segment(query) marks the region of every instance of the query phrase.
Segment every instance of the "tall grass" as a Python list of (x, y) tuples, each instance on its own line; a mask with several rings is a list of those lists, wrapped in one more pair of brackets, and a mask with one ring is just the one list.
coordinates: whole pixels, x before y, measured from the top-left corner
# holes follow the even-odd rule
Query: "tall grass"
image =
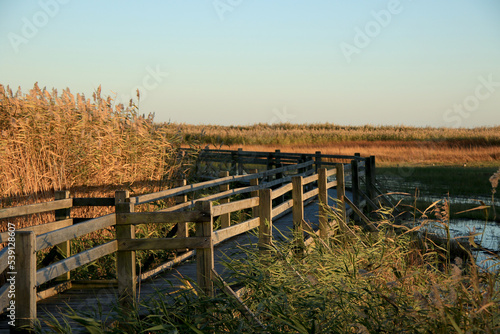
[(271, 145), (275, 144), (294, 145), (312, 144), (317, 145), (350, 141), (403, 141), (408, 142), (415, 141), (424, 142), (428, 141), (439, 142), (447, 142), (451, 145), (465, 146), (471, 146), (500, 145), (500, 126), (470, 128), (446, 128), (399, 126), (375, 126), (371, 125), (357, 126), (343, 126), (330, 123), (312, 124), (299, 124), (283, 123), (270, 125), (261, 123), (247, 126), (192, 125), (183, 123), (174, 125), (170, 124), (158, 124), (159, 127), (165, 126), (171, 130), (178, 129), (188, 141), (193, 138), (202, 139), (206, 144), (221, 145)]
[[(0, 84), (0, 207), (30, 204), (35, 202), (53, 200), (53, 190), (71, 190), (72, 196), (93, 197), (113, 196), (113, 191), (126, 188), (137, 194), (143, 192), (153, 192), (166, 185), (175, 174), (182, 171), (184, 167), (177, 159), (176, 149), (179, 145), (179, 136), (169, 133), (166, 128), (157, 128), (154, 123), (153, 115), (140, 115), (137, 106), (131, 101), (129, 106), (114, 103), (113, 98), (102, 96), (100, 86), (90, 99), (81, 94), (73, 95), (68, 88), (62, 91), (42, 89), (36, 84), (29, 92), (23, 93), (20, 89), (16, 92)], [(91, 218), (109, 212), (109, 208), (80, 208), (73, 211), (73, 215)], [(15, 219), (18, 228), (54, 220), (52, 213), (35, 216), (28, 222)]]
[(121, 104), (115, 105), (111, 97), (102, 97), (100, 86), (89, 100), (82, 94), (73, 95), (68, 88), (59, 93), (55, 90), (40, 89), (37, 84), (26, 95), (19, 91), (15, 93), (8, 87), (0, 86), (0, 172), (0, 193), (4, 196), (22, 195), (70, 188), (74, 186), (97, 186), (130, 183), (142, 180), (159, 180), (174, 172), (177, 166), (168, 164), (176, 142), (175, 136), (169, 135), (164, 130), (153, 127), (153, 115), (146, 116), (138, 114), (137, 108), (133, 105), (125, 107)]

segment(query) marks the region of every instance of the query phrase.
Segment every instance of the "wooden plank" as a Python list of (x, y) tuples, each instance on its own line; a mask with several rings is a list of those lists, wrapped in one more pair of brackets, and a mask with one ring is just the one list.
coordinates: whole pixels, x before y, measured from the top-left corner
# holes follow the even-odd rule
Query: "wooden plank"
[(37, 236), (36, 251), (38, 251), (55, 245), (64, 241), (70, 240), (89, 233), (115, 225), (116, 219), (115, 214), (111, 214), (97, 218), (92, 219), (83, 223), (62, 228), (55, 231), (45, 233)]
[[(67, 258), (67, 257), (71, 256), (71, 244), (69, 240), (68, 240), (56, 245), (57, 250), (63, 258)], [(71, 208), (55, 210), (55, 217), (56, 221), (60, 221), (70, 219), (71, 213)], [(66, 199), (70, 198), (70, 193), (67, 189), (63, 191), (55, 191), (55, 200), (57, 201)], [(70, 274), (69, 272), (57, 278), (57, 280), (62, 281), (70, 281)]]
[(195, 255), (196, 251), (195, 250), (191, 250), (184, 253), (172, 260), (162, 264), (155, 268), (151, 270), (144, 273), (142, 273), (140, 277), (141, 281), (145, 280), (155, 275), (157, 275), (169, 269), (173, 268), (173, 266)]
[[(259, 214), (258, 207), (254, 207), (253, 209), (252, 207), (252, 217), (259, 217)], [(253, 186), (259, 186), (259, 179), (257, 178), (250, 180), (250, 185)], [(253, 197), (258, 197), (259, 195), (259, 191), (257, 190), (253, 191), (252, 191), (250, 196)], [(259, 170), (255, 169), (251, 169), (249, 172), (253, 174), (257, 174)]]
[(378, 232), (379, 230), (377, 226), (366, 217), (360, 209), (355, 206), (353, 202), (352, 202), (345, 196), (344, 195), (344, 199), (346, 202), (361, 219), (365, 224), (365, 227), (371, 232)]
[[(214, 292), (212, 278), (212, 271), (214, 267), (213, 232), (213, 221), (211, 220), (208, 222), (202, 222), (196, 223), (196, 237), (206, 237), (210, 242), (209, 248), (196, 248), (197, 260), (197, 283), (202, 292), (209, 296), (213, 296)], [(205, 201), (196, 203), (196, 208), (200, 211), (205, 212), (210, 215), (212, 211), (212, 203), (209, 201)]]
[(293, 186), (292, 187), (292, 183), (289, 183), (277, 189), (273, 190), (272, 196), (274, 197), (271, 199), (274, 199), (285, 194), (286, 193), (292, 190)]
[[(54, 222), (39, 225), (31, 226), (15, 230), (18, 231), (32, 231), (37, 235), (43, 234), (52, 231), (65, 227), (70, 226), (73, 224), (73, 219), (67, 219)], [(4, 233), (0, 233), (0, 243), (7, 242), (8, 238), (8, 232), (2, 232)]]
[(29, 231), (16, 232), (16, 259), (15, 268), (17, 272), (16, 279), (15, 303), (16, 307), (16, 327), (27, 326), (32, 327), (37, 316), (36, 301), (36, 283), (35, 279), (36, 269), (36, 253), (35, 249), (36, 239), (34, 232)]
[(297, 252), (302, 252), (304, 249), (304, 239), (302, 223), (304, 219), (304, 211), (303, 188), (302, 177), (292, 177), (293, 188), (292, 192), (293, 202), (292, 215), (293, 213), (293, 228), (294, 234), (295, 244), (297, 248)]
[(96, 279), (98, 280), (84, 280), (72, 281), (71, 288), (75, 290), (97, 289), (108, 288), (117, 288), (119, 282), (115, 279), (100, 279), (102, 280)]
[(106, 197), (102, 198), (73, 198), (73, 207), (90, 206), (114, 206), (115, 204), (115, 198), (113, 197)]
[(186, 222), (206, 222), (211, 218), (206, 216), (205, 217), (204, 213), (197, 211), (182, 211), (168, 212), (156, 211), (154, 212), (141, 212), (121, 213), (117, 213), (116, 225), (126, 225), (149, 224), (173, 223)]
[[(188, 223), (189, 222), (186, 221), (182, 222), (178, 222), (177, 225), (177, 229), (176, 236), (180, 238), (184, 238), (189, 237), (189, 228)], [(185, 193), (184, 195), (180, 195), (175, 197), (176, 204), (182, 204), (187, 202), (187, 196)], [(183, 179), (177, 180), (175, 181), (177, 186), (179, 187), (187, 185), (187, 181), (184, 177)], [(188, 251), (188, 249), (180, 249), (177, 251), (184, 252)]]
[(212, 274), (214, 278), (216, 278), (223, 290), (227, 295), (232, 297), (237, 303), (237, 307), (242, 314), (251, 322), (258, 326), (266, 333), (266, 328), (253, 312), (247, 307), (241, 299), (222, 278), (213, 268), (212, 270)]
[(327, 211), (328, 203), (328, 198), (327, 175), (327, 168), (318, 168), (318, 199), (319, 201), (318, 205), (319, 209), (318, 216), (318, 220), (320, 235), (321, 238), (325, 238), (328, 237), (328, 225), (327, 221), (328, 217), (328, 209)]
[(260, 200), (259, 205), (260, 218), (259, 223), (259, 248), (261, 252), (268, 252), (269, 248), (272, 244), (272, 230), (273, 226), (272, 211), (272, 189), (263, 189), (259, 191), (259, 196)]
[(272, 210), (272, 216), (273, 218), (277, 216), (283, 212), (293, 207), (293, 199), (291, 199), (277, 206), (273, 209)]
[(328, 172), (326, 173), (327, 177), (329, 177), (333, 175), (336, 175), (337, 170), (334, 168), (326, 171)]
[(8, 264), (8, 251), (9, 247), (7, 246), (0, 251), (0, 273), (3, 273), (6, 268), (7, 268)]
[[(136, 255), (135, 251), (118, 251), (116, 258), (116, 277), (118, 281), (118, 295), (121, 307), (128, 309), (133, 309), (136, 304), (137, 297), (136, 288)], [(116, 222), (121, 224), (121, 214), (133, 213), (135, 209), (135, 204), (130, 202), (129, 191), (115, 191), (115, 202)], [(116, 235), (117, 243), (124, 239), (135, 239), (135, 225), (122, 225), (116, 224)]]
[(259, 226), (260, 222), (260, 217), (257, 217), (234, 225), (220, 230), (214, 231), (213, 241), (214, 245), (215, 245), (225, 240), (235, 236), (239, 235), (255, 228)]
[(0, 209), (0, 219), (9, 218), (26, 215), (56, 210), (60, 209), (69, 208), (72, 206), (72, 199), (68, 199), (64, 200), (54, 201), (28, 205), (9, 208), (4, 208)]
[(114, 252), (118, 250), (118, 242), (114, 240), (101, 245), (97, 246), (88, 250), (74, 255), (66, 259), (57, 262), (37, 271), (36, 274), (36, 285), (38, 286), (67, 272), (82, 266)]
[(305, 185), (318, 180), (318, 174), (313, 174), (315, 175), (312, 175), (308, 177), (303, 178), (303, 185)]
[(211, 241), (208, 237), (189, 237), (185, 238), (158, 238), (136, 239), (123, 239), (118, 241), (118, 251), (153, 250), (166, 250), (171, 249), (194, 248), (206, 248), (211, 246)]
[(49, 298), (72, 288), (72, 282), (70, 281), (66, 281), (54, 286), (49, 288), (45, 290), (38, 292), (37, 293), (37, 302), (41, 300)]
[(277, 169), (273, 169), (255, 174), (231, 176), (214, 180), (199, 183), (192, 185), (170, 189), (163, 191), (145, 195), (130, 198), (131, 202), (137, 204), (141, 204), (187, 193), (193, 192), (199, 190), (221, 185), (227, 183), (238, 181), (242, 182), (245, 181), (249, 181), (256, 178), (264, 178), (279, 173), (307, 167), (315, 163), (311, 160), (300, 164), (286, 166)]
[[(231, 218), (230, 213), (225, 213), (227, 214), (222, 214), (220, 218), (221, 224), (221, 228), (225, 228), (230, 226), (231, 222)], [(230, 189), (230, 185), (228, 184), (223, 184), (225, 185), (221, 185), (219, 189), (221, 193), (222, 192), (229, 191)], [(223, 178), (229, 176), (229, 171), (222, 171), (219, 173), (219, 177)], [(230, 202), (230, 197), (225, 197), (227, 198), (222, 198), (220, 201), (221, 204), (226, 204)]]
[(9, 296), (8, 298), (10, 285), (9, 283), (5, 283), (0, 289), (0, 313), (2, 313), (6, 310), (9, 305), (10, 301), (10, 300)]
[(345, 182), (344, 169), (345, 165), (343, 164), (337, 164), (336, 168), (337, 170), (336, 176), (337, 182), (337, 200), (338, 198), (337, 207), (341, 206), (340, 207), (340, 221), (338, 221), (339, 226), (342, 228), (347, 221), (346, 208), (344, 199), (345, 193)]
[(212, 210), (212, 214), (213, 216), (217, 216), (236, 211), (245, 209), (252, 208), (259, 205), (259, 197), (253, 197), (251, 198), (245, 199), (225, 204), (217, 205), (218, 206), (213, 206)]
[(328, 190), (329, 189), (332, 188), (336, 186), (337, 186), (338, 183), (335, 179), (334, 181), (328, 182), (326, 186)]
[(317, 188), (314, 189), (308, 192), (303, 194), (303, 199), (304, 201), (317, 195), (318, 195), (319, 191), (319, 189)]

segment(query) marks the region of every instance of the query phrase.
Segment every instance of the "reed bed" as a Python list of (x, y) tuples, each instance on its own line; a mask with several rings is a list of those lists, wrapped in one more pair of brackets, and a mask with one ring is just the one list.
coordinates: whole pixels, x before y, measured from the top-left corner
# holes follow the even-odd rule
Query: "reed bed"
[(261, 123), (247, 126), (192, 125), (181, 123), (167, 124), (160, 124), (156, 126), (176, 129), (181, 132), (187, 141), (193, 138), (202, 139), (206, 144), (221, 145), (270, 145), (279, 143), (283, 145), (310, 144), (324, 144), (338, 142), (365, 141), (435, 141), (439, 142), (446, 141), (463, 146), (468, 145), (500, 145), (500, 126), (469, 128), (449, 128), (398, 126), (375, 126), (371, 125), (357, 126), (345, 126), (329, 123), (307, 124), (299, 124), (283, 123), (270, 125)]
[(476, 164), (497, 164), (500, 159), (500, 126), (470, 128), (446, 128), (395, 126), (342, 126), (328, 123), (320, 124), (285, 124), (258, 124), (247, 126), (227, 126), (176, 124), (160, 124), (156, 125), (181, 133), (185, 142), (195, 140), (215, 148), (232, 149), (242, 148), (248, 151), (273, 151), (280, 148), (282, 152), (303, 153), (313, 153), (320, 150), (323, 154), (338, 154), (349, 155), (357, 153), (368, 156), (376, 155), (378, 165), (393, 166), (400, 164), (422, 165), (443, 164), (451, 165)]
[[(6, 207), (34, 203), (53, 199), (53, 190), (70, 189), (73, 195), (113, 196), (113, 190), (126, 188), (134, 193), (151, 192), (165, 186), (172, 177), (183, 170), (183, 166), (176, 158), (176, 148), (179, 143), (179, 137), (167, 132), (165, 128), (157, 128), (154, 124), (154, 115), (140, 115), (137, 106), (131, 101), (129, 106), (114, 103), (112, 97), (102, 97), (100, 86), (90, 99), (81, 94), (73, 95), (68, 88), (62, 91), (42, 89), (36, 85), (25, 95), (20, 89), (15, 93), (7, 86), (0, 85), (0, 207)], [(81, 214), (85, 217), (101, 215), (109, 212), (91, 209)], [(50, 215), (42, 215), (30, 221), (29, 225), (48, 221)]]

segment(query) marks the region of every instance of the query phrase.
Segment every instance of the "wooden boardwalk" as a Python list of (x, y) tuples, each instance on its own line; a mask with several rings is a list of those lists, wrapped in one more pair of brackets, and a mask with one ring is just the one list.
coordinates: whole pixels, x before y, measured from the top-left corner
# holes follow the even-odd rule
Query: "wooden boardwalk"
[[(39, 320), (41, 320), (44, 330), (50, 329), (42, 320), (50, 318), (49, 314), (61, 320), (61, 312), (67, 310), (67, 305), (79, 313), (91, 315), (95, 318), (107, 321), (113, 318), (113, 309), (117, 304), (117, 289), (113, 285), (96, 289), (71, 289), (55, 296), (41, 301), (37, 303), (37, 311)], [(141, 303), (147, 302), (149, 298), (160, 298), (162, 294), (176, 291), (184, 284), (179, 278), (186, 278), (196, 283), (196, 262), (188, 260), (170, 270), (163, 272), (152, 279), (148, 279), (142, 282), (138, 291), (139, 299)], [(241, 258), (242, 254), (239, 247), (257, 247), (258, 238), (250, 232), (248, 232), (224, 241), (216, 246), (214, 255), (215, 269), (225, 280), (229, 280), (228, 273), (223, 264), (228, 259)], [(292, 222), (292, 213), (290, 212), (273, 221), (273, 238), (279, 240), (286, 236), (291, 236)], [(304, 219), (317, 229), (318, 219), (318, 205), (316, 200), (304, 207)], [(336, 189), (329, 189), (329, 206), (334, 205), (332, 198), (336, 197)], [(97, 314), (98, 302), (102, 308), (102, 314)], [(72, 323), (73, 330), (84, 329), (78, 327), (76, 323)]]

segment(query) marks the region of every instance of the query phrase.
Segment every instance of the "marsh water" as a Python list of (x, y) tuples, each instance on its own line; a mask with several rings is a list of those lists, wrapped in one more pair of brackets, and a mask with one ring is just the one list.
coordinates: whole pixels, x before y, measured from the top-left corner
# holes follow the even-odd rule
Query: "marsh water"
[[(477, 245), (479, 245), (493, 253), (500, 255), (500, 224), (496, 222), (492, 222), (468, 219), (452, 219), (449, 224), (450, 236), (452, 238), (466, 237), (474, 235), (473, 240)], [(498, 261), (487, 260), (492, 257), (491, 253), (484, 251), (474, 251), (473, 255), (477, 256), (476, 261), (481, 268), (487, 268), (498, 262)], [(500, 270), (498, 264), (494, 270)]]

